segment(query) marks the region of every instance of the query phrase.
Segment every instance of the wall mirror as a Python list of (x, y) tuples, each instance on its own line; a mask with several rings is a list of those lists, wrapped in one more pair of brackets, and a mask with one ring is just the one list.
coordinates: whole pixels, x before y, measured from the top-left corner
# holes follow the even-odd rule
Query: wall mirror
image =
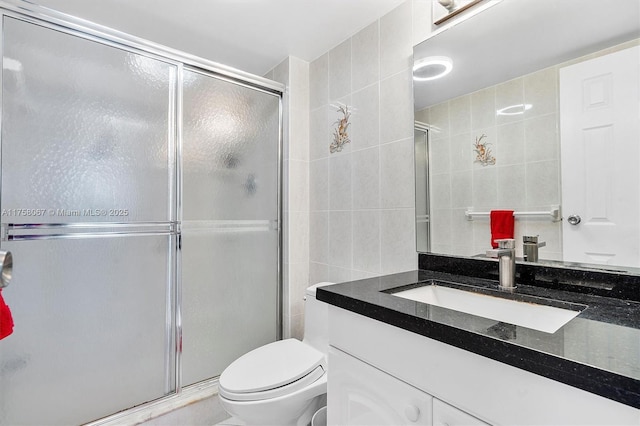
[(455, 21), (414, 47), (414, 72), (417, 251), (482, 258), (491, 245), (490, 211), (499, 209), (514, 210), (517, 256), (523, 256), (523, 236), (535, 236), (546, 245), (539, 249), (539, 262), (627, 270), (640, 267), (640, 108), (640, 1), (604, 2), (597, 0), (543, 0), (493, 1), (491, 6), (468, 19)]

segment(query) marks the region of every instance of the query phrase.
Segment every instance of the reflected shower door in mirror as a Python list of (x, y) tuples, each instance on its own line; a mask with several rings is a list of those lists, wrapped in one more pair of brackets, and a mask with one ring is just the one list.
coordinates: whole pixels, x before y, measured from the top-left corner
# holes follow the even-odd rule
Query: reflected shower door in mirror
[(415, 171), (416, 189), (416, 238), (417, 250), (420, 252), (431, 252), (430, 242), (431, 240), (430, 234), (429, 183), (429, 163), (428, 134), (428, 126), (424, 124), (416, 122), (414, 129)]
[[(546, 245), (539, 250), (540, 262), (577, 262), (584, 264), (627, 268), (640, 266), (640, 221), (637, 207), (640, 203), (637, 142), (640, 138), (640, 124), (637, 99), (640, 76), (640, 6), (639, 2), (625, 2), (617, 12), (602, 18), (602, 3), (596, 0), (569, 0), (562, 2), (525, 0), (518, 2), (500, 2), (476, 15), (434, 35), (414, 48), (415, 62), (431, 57), (449, 57), (452, 70), (441, 78), (414, 82), (415, 119), (429, 129), (429, 184), (430, 252), (466, 256), (479, 256), (490, 247), (491, 235), (489, 211), (499, 209), (514, 210), (518, 258), (523, 256), (523, 236), (535, 236)], [(569, 215), (581, 217), (579, 223), (572, 225), (566, 220)], [(426, 205), (417, 194), (416, 213)], [(423, 154), (416, 151), (416, 169), (420, 168)], [(424, 251), (425, 244), (418, 241), (418, 251)], [(635, 141), (625, 146), (624, 140)]]

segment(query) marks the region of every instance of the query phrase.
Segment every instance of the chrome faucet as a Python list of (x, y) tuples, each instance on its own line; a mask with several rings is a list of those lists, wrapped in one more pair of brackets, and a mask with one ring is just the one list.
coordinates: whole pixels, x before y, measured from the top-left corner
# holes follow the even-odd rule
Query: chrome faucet
[(538, 235), (534, 236), (523, 236), (523, 252), (524, 260), (530, 262), (538, 262), (538, 248), (546, 246), (546, 242), (538, 242)]
[(499, 244), (497, 249), (487, 250), (486, 255), (489, 257), (497, 257), (499, 260), (499, 284), (498, 289), (506, 291), (512, 292), (516, 289), (515, 280), (516, 265), (515, 262), (515, 239), (496, 239), (495, 242)]

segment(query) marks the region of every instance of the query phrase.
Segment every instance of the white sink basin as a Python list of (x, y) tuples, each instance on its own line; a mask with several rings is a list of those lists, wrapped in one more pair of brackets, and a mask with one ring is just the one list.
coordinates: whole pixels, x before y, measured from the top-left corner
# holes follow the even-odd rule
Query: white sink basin
[(548, 333), (554, 333), (576, 316), (584, 309), (584, 305), (575, 305), (583, 309), (575, 310), (565, 309), (541, 304), (519, 301), (432, 284), (397, 292), (391, 294), (401, 297), (494, 320), (521, 326)]

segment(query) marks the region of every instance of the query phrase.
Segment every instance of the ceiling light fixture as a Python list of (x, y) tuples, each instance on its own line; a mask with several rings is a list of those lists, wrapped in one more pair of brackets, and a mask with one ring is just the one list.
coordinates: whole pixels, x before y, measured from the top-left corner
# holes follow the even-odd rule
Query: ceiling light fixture
[(519, 115), (524, 114), (524, 112), (532, 108), (532, 104), (516, 104), (497, 110), (497, 115), (510, 116), (515, 115)]
[(453, 66), (451, 58), (443, 56), (434, 56), (421, 59), (415, 62), (413, 69), (413, 79), (417, 81), (428, 81), (440, 78), (451, 72)]

